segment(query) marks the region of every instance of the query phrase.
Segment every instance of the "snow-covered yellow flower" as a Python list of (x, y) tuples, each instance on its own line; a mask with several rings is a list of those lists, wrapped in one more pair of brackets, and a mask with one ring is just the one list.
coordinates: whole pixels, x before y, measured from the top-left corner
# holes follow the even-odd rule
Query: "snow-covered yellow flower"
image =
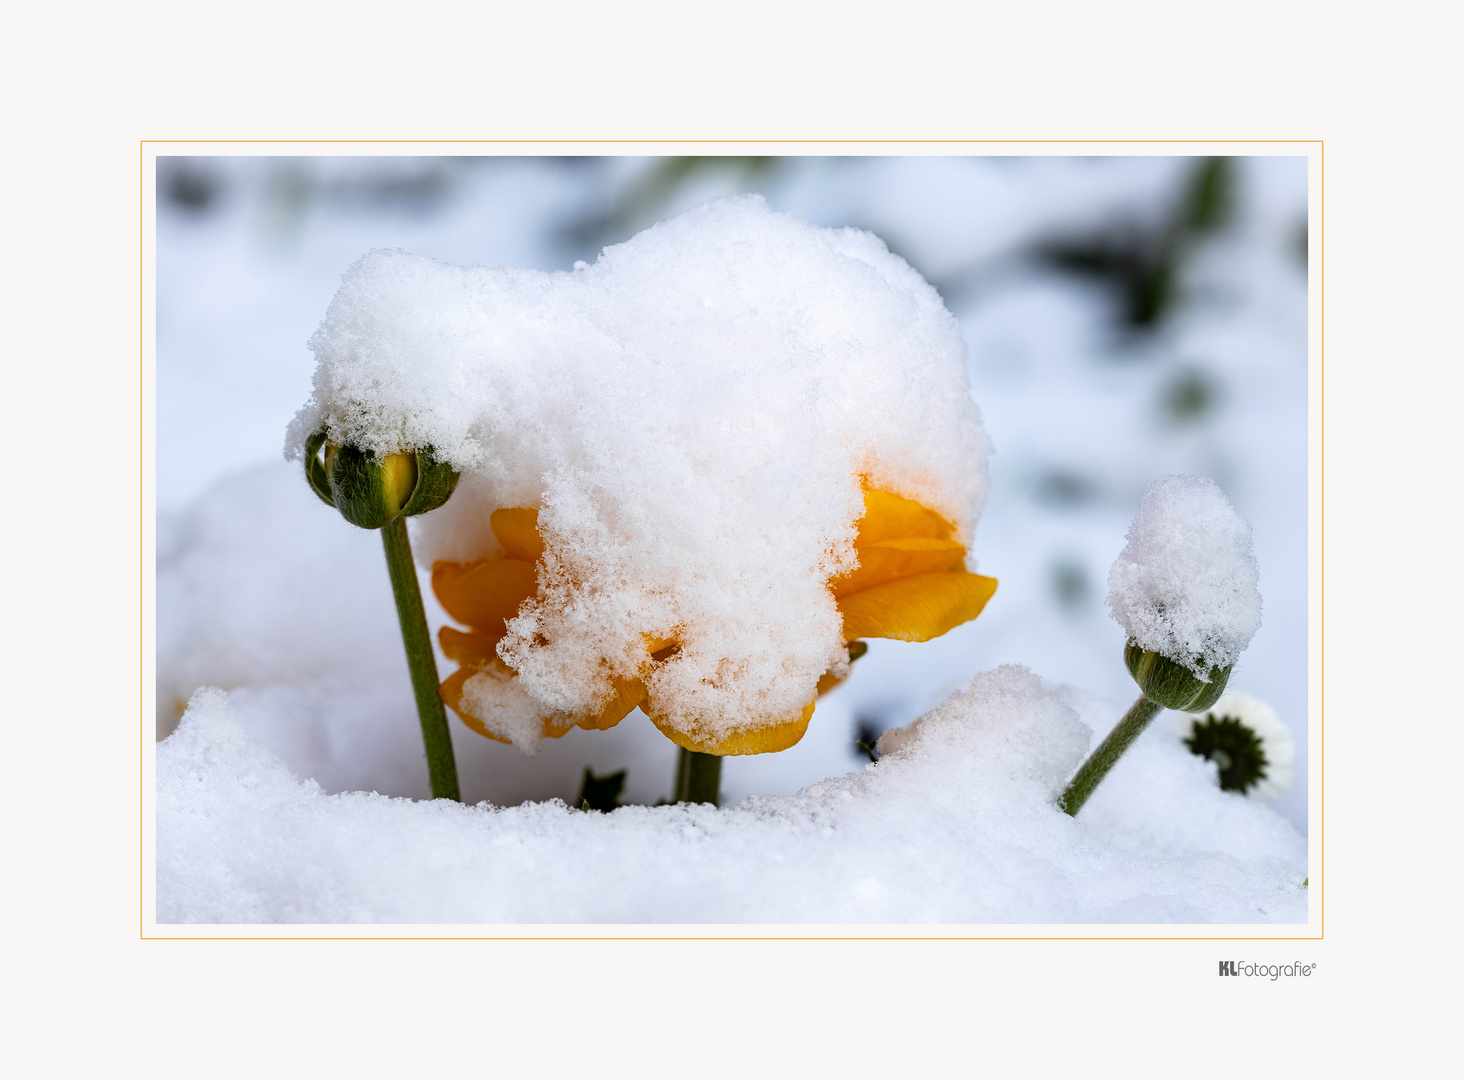
[[(953, 539), (954, 527), (938, 513), (906, 497), (866, 487), (855, 543), (857, 568), (828, 582), (843, 621), (843, 636), (848, 643), (875, 637), (924, 642), (976, 617), (996, 590), (997, 580), (965, 571), (965, 547)], [(476, 717), (464, 685), (478, 674), (505, 682), (516, 677), (496, 651), (522, 604), (538, 593), (537, 565), (546, 550), (538, 529), (538, 511), (527, 507), (494, 510), (489, 524), (504, 551), (467, 564), (441, 560), (433, 565), (432, 586), (445, 611), (469, 630), (443, 626), (438, 637), (445, 654), (461, 667), (440, 685), (441, 696), (472, 730), (489, 738), (507, 742)], [(569, 717), (554, 715), (543, 717), (544, 735), (557, 738), (573, 727), (604, 730), (614, 726), (638, 705), (673, 742), (690, 750), (721, 755), (764, 753), (786, 749), (802, 739), (816, 704), (812, 700), (796, 715), (774, 717), (714, 742), (692, 736), (665, 721), (646, 690), (645, 677), (680, 647), (672, 630), (666, 636), (645, 638), (645, 658), (639, 677), (615, 679), (613, 696), (597, 714)], [(819, 693), (839, 682), (832, 671), (819, 680)]]

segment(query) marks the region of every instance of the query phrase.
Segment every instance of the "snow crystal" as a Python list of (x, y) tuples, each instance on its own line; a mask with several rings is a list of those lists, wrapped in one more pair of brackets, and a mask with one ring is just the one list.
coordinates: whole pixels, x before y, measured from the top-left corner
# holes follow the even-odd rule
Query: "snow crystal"
[(1127, 543), (1110, 570), (1108, 604), (1116, 620), (1139, 646), (1184, 664), (1203, 679), (1212, 667), (1231, 667), (1248, 645), (1261, 623), (1261, 600), (1250, 528), (1216, 484), (1207, 478), (1171, 475), (1153, 482), (1143, 495), (1139, 513), (1127, 532)]
[[(647, 637), (675, 636), (681, 649), (651, 676), (648, 687), (669, 722), (718, 737), (804, 707), (822, 673), (844, 662), (841, 622), (826, 581), (853, 564), (853, 525), (862, 512), (861, 481), (920, 500), (952, 521), (967, 549), (986, 493), (988, 443), (970, 395), (960, 329), (934, 289), (871, 233), (813, 227), (750, 197), (716, 202), (654, 226), (584, 267), (558, 272), (452, 266), (399, 251), (372, 251), (351, 268), (311, 344), (317, 358), (313, 397), (291, 426), (290, 454), (315, 430), (378, 452), (429, 445), (464, 474), (448, 506), (422, 519), (418, 556), (467, 560), (497, 551), (487, 518), (495, 507), (536, 506), (547, 547), (536, 595), (521, 610), (498, 649), (522, 689), (549, 712), (593, 713), (611, 696), (614, 676), (634, 677)], [(493, 700), (507, 725), (518, 710)], [(504, 688), (479, 685), (485, 700)]]
[(968, 688), (908, 728), (904, 745), (858, 773), (821, 782), (792, 797), (754, 797), (729, 810), (704, 805), (624, 806), (611, 813), (582, 813), (557, 800), (508, 808), (392, 799), (364, 791), (328, 795), (251, 740), (235, 715), (238, 692), (200, 689), (176, 732), (157, 747), (157, 917), (160, 922), (730, 922), (813, 923), (1306, 922), (1306, 841), (1266, 805), (1218, 790), (1211, 765), (1192, 755), (1167, 731), (1144, 733), (1075, 820), (1054, 807), (1053, 796), (1090, 742), (1086, 720), (1112, 722), (1120, 710), (1047, 687), (1025, 668), (1007, 667), (977, 676)]

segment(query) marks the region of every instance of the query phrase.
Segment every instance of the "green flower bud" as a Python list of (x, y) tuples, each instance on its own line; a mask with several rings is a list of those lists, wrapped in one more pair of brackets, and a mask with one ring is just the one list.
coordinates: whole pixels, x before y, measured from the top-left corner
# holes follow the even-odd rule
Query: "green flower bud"
[(305, 458), (306, 479), (321, 500), (338, 509), (348, 522), (366, 529), (380, 529), (398, 516), (412, 516), (430, 511), (445, 503), (454, 490), (459, 474), (447, 464), (437, 461), (430, 447), (380, 456), (351, 446), (338, 447), (327, 442), (324, 430), (307, 440)]
[(1143, 650), (1134, 640), (1126, 644), (1124, 654), (1125, 664), (1146, 698), (1167, 708), (1183, 712), (1201, 712), (1213, 705), (1222, 695), (1233, 667), (1213, 667), (1209, 673), (1209, 682), (1202, 681), (1186, 666), (1156, 652)]

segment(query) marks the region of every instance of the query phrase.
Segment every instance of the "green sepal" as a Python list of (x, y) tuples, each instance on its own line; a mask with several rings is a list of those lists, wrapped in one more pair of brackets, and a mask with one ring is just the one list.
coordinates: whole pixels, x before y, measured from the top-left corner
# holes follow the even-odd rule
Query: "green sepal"
[(416, 451), (417, 484), (401, 512), (405, 516), (414, 516), (428, 512), (446, 503), (455, 489), (460, 474), (448, 464), (437, 460), (432, 449), (429, 445)]
[(323, 501), (339, 510), (343, 517), (352, 524), (365, 529), (379, 529), (398, 516), (415, 516), (442, 506), (452, 494), (459, 478), (458, 472), (445, 462), (438, 461), (430, 447), (380, 457), (372, 451), (349, 446), (337, 447), (329, 443), (324, 428), (306, 440), (305, 473), (311, 488)]
[(314, 493), (328, 505), (334, 507), (335, 503), (326, 469), (320, 459), (320, 451), (327, 441), (327, 432), (323, 429), (310, 437), (305, 444), (304, 464), (306, 479)]
[(401, 477), (395, 470), (389, 471), (386, 459), (381, 459), (372, 451), (345, 446), (336, 448), (326, 447), (326, 468), (335, 505), (345, 519), (354, 525), (367, 529), (380, 529), (400, 514), (404, 505), (417, 485), (415, 475), (410, 478), (405, 486), (397, 482)]
[(1167, 708), (1183, 712), (1202, 712), (1215, 703), (1223, 693), (1233, 666), (1210, 668), (1208, 682), (1202, 681), (1187, 667), (1156, 652), (1144, 650), (1131, 639), (1126, 645), (1124, 653), (1125, 664), (1146, 698)]

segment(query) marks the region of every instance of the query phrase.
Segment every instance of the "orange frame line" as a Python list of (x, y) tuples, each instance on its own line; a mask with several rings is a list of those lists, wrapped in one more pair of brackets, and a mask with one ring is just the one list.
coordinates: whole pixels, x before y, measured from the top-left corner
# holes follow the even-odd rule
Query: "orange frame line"
[[(148, 192), (148, 146), (196, 142), (211, 145), (450, 145), (565, 145), (584, 142), (593, 145), (786, 145), (854, 145), (858, 140), (844, 139), (138, 139), (138, 592), (139, 651), (138, 710), (139, 718), (138, 791), (138, 941), (1323, 941), (1326, 937), (1326, 301), (1325, 276), (1326, 139), (883, 139), (874, 145), (976, 146), (989, 145), (1172, 145), (1176, 143), (1317, 145), (1318, 153), (1316, 246), (1318, 250), (1318, 439), (1322, 455), (1318, 465), (1318, 589), (1318, 753), (1318, 810), (1316, 857), (1318, 861), (1317, 934), (1254, 938), (1243, 935), (1152, 935), (1148, 937), (1097, 937), (1077, 935), (877, 935), (674, 935), (494, 935), (175, 935), (146, 933), (146, 802), (146, 756), (148, 749), (145, 637), (146, 631), (146, 501), (142, 483), (146, 475), (146, 287), (146, 196)], [(1307, 224), (1307, 274), (1310, 278), (1312, 231)]]

